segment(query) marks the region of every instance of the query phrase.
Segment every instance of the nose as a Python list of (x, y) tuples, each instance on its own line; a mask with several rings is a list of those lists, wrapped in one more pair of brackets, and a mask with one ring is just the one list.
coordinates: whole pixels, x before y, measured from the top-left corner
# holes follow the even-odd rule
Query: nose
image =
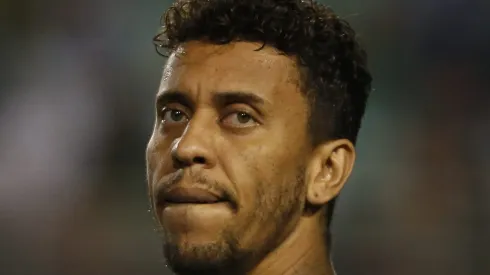
[(200, 127), (196, 122), (190, 121), (181, 137), (177, 138), (171, 152), (174, 169), (179, 169), (196, 165), (204, 166), (204, 168), (210, 168), (215, 165), (215, 157), (213, 151), (212, 143), (213, 137), (211, 128)]

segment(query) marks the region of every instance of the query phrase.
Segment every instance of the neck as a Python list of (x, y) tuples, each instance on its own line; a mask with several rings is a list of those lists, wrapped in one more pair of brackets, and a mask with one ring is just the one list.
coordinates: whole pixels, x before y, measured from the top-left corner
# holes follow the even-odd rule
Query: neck
[(320, 223), (324, 219), (319, 219), (315, 215), (307, 217), (303, 217), (296, 228), (278, 248), (272, 252), (253, 270), (248, 275), (301, 275), (305, 274), (312, 275), (335, 275), (335, 274), (326, 245), (323, 227)]

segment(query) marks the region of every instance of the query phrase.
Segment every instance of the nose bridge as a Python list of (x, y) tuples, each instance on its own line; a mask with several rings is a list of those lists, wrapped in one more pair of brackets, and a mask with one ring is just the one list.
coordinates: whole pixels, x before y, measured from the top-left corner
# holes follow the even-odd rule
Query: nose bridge
[(188, 146), (201, 146), (207, 142), (205, 138), (209, 135), (206, 135), (206, 129), (209, 129), (209, 123), (206, 123), (205, 119), (194, 116), (189, 122), (186, 127), (180, 139), (179, 146), (185, 147)]
[(172, 150), (172, 154), (174, 158), (174, 161), (184, 163), (188, 165), (195, 164), (205, 164), (209, 165), (214, 163), (213, 148), (213, 125), (211, 116), (201, 112), (196, 112), (187, 125), (180, 138), (176, 142)]

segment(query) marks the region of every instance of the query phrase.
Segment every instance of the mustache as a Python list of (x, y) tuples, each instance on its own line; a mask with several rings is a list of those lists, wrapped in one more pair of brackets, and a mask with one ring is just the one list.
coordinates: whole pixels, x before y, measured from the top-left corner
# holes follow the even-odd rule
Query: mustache
[(157, 202), (166, 193), (177, 187), (194, 188), (198, 188), (213, 192), (219, 195), (221, 199), (231, 203), (233, 206), (237, 206), (237, 199), (235, 194), (229, 190), (225, 188), (225, 185), (215, 180), (213, 180), (201, 172), (197, 172), (190, 169), (188, 170), (181, 169), (162, 178), (158, 183), (154, 191), (153, 195)]

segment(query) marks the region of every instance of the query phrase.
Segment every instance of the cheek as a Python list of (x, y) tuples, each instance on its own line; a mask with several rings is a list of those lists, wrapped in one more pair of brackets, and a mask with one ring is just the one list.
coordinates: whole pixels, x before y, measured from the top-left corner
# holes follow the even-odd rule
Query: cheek
[(170, 173), (172, 169), (172, 164), (170, 150), (171, 144), (171, 140), (167, 138), (162, 137), (157, 134), (153, 134), (148, 144), (146, 152), (147, 173), (149, 184), (153, 184), (157, 181), (164, 175)]
[[(254, 173), (254, 177), (247, 181), (247, 190), (243, 192), (252, 196), (247, 197), (241, 212), (239, 212), (238, 221), (236, 225), (237, 235), (239, 236), (240, 246), (246, 249), (266, 249), (272, 247), (285, 238), (292, 229), (297, 224), (301, 211), (302, 184), (296, 180), (300, 178), (294, 173), (276, 173), (275, 175), (258, 173)], [(262, 169), (257, 169), (257, 172), (262, 171)]]
[(256, 196), (258, 185), (257, 183), (264, 180), (264, 171), (271, 169), (263, 165), (264, 156), (262, 154), (261, 145), (257, 146), (251, 146), (247, 148), (232, 145), (230, 146), (222, 146), (222, 151), (220, 155), (223, 156), (220, 161), (223, 166), (223, 170), (233, 185), (241, 207), (245, 207), (248, 208), (257, 199)]
[(156, 170), (155, 169), (155, 155), (154, 157), (155, 148), (154, 135), (152, 135), (147, 145), (146, 152), (146, 169), (148, 180), (150, 183), (151, 181), (152, 175), (152, 171)]
[(284, 184), (296, 184), (296, 180), (298, 168), (302, 166), (302, 150), (298, 143), (292, 144), (286, 139), (268, 135), (270, 138), (263, 138), (261, 142), (240, 142), (239, 145), (222, 146), (223, 150), (220, 155), (225, 156), (221, 161), (227, 174), (231, 181), (235, 183), (237, 192), (243, 204), (249, 204), (254, 202), (261, 198), (268, 201), (272, 200), (275, 193), (280, 192), (285, 188)]
[(284, 151), (279, 148), (272, 148), (258, 147), (249, 151), (240, 153), (239, 157), (234, 158), (233, 163), (235, 167), (234, 172), (234, 180), (238, 191), (241, 204), (250, 215), (258, 214), (265, 215), (276, 212), (278, 207), (282, 207), (293, 199), (293, 196), (297, 196), (299, 185), (303, 183), (298, 182), (301, 164), (295, 159), (290, 159), (287, 154), (277, 154), (278, 151)]

